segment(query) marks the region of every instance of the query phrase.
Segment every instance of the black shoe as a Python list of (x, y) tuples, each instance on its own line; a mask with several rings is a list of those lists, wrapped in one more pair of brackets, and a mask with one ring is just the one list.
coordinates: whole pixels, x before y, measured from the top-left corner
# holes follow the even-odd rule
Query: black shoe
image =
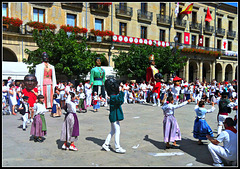
[(26, 131), (26, 129), (23, 129), (23, 131)]

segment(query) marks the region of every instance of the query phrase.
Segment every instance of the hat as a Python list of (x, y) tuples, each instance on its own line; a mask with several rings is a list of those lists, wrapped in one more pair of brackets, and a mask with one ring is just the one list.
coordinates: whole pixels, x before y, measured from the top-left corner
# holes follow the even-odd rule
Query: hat
[(153, 54), (149, 56), (149, 61), (153, 61), (154, 59), (154, 55)]
[(23, 96), (23, 100), (25, 100), (29, 98), (28, 96)]

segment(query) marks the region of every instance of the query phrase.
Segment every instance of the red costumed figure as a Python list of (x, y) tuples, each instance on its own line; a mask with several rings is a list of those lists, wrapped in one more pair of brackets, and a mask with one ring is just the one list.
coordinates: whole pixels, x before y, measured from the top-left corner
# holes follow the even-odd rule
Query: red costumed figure
[(150, 82), (148, 83), (153, 82), (155, 81), (154, 75), (155, 76), (156, 73), (159, 73), (159, 70), (156, 68), (155, 67), (154, 55), (150, 55), (149, 59), (150, 65), (147, 69), (146, 72), (146, 82)]

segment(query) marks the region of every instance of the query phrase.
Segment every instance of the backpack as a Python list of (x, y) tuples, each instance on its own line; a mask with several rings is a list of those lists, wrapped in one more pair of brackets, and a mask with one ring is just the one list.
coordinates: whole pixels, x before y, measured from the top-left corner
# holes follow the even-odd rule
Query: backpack
[(231, 113), (231, 108), (226, 106), (231, 102), (227, 99), (220, 99), (219, 104), (219, 112), (226, 113)]

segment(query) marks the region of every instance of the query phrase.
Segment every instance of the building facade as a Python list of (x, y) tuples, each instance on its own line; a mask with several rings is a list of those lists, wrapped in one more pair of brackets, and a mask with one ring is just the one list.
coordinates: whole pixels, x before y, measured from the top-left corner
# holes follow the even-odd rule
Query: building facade
[[(3, 38), (2, 46), (3, 50), (2, 61), (15, 62), (22, 62), (23, 58), (29, 58), (24, 51), (25, 49), (36, 50), (37, 48), (32, 36), (32, 28), (26, 24), (30, 21), (37, 21), (45, 23), (55, 24), (57, 28), (55, 32), (59, 31), (61, 25), (68, 25), (87, 28), (88, 32), (86, 33), (91, 50), (100, 53), (104, 53), (107, 61), (104, 66), (114, 66), (111, 55), (118, 54), (118, 48), (127, 51), (130, 47), (129, 43), (123, 43), (115, 42), (111, 39), (104, 40), (99, 37), (92, 40), (89, 32), (91, 29), (100, 30), (109, 30), (113, 31), (115, 35), (119, 35), (154, 40), (163, 42), (167, 42), (171, 46), (176, 46), (181, 49), (186, 48), (192, 48), (203, 49), (209, 51), (219, 51), (223, 55), (216, 57), (208, 54), (198, 53), (191, 53), (181, 52), (181, 55), (187, 56), (187, 62), (183, 69), (178, 71), (177, 74), (188, 81), (194, 81), (197, 77), (201, 81), (205, 80), (209, 82), (212, 78), (220, 81), (237, 79), (238, 61), (238, 35), (237, 8), (223, 3), (194, 3), (192, 13), (188, 15), (180, 15), (176, 16), (174, 12), (178, 2), (153, 2), (149, 3), (133, 2), (125, 3), (115, 2), (109, 4), (84, 2), (76, 3), (53, 2), (49, 3), (21, 2), (2, 2), (2, 15), (6, 17), (20, 18), (23, 22), (20, 27), (14, 27), (7, 24), (3, 24), (2, 34)], [(179, 5), (179, 12), (184, 9), (191, 3), (182, 1)], [(212, 21), (204, 22), (208, 7), (211, 13)], [(176, 36), (178, 37), (177, 41), (173, 41)], [(185, 41), (188, 37), (188, 42)]]

